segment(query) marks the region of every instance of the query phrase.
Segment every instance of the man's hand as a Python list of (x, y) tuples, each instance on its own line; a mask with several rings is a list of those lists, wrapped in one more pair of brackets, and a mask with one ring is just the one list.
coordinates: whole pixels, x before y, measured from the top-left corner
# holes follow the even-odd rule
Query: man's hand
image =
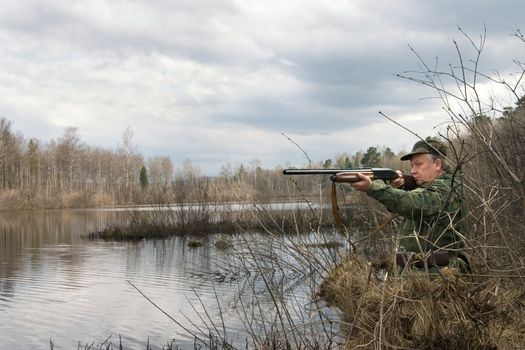
[(371, 178), (361, 173), (357, 173), (356, 176), (361, 180), (350, 185), (356, 190), (360, 191), (365, 192), (370, 189), (371, 185), (372, 187), (372, 182)]
[(396, 171), (396, 172), (400, 177), (397, 179), (391, 181), (390, 184), (392, 187), (397, 188), (402, 188), (404, 185), (404, 179), (402, 175), (403, 175), (401, 171), (399, 170)]

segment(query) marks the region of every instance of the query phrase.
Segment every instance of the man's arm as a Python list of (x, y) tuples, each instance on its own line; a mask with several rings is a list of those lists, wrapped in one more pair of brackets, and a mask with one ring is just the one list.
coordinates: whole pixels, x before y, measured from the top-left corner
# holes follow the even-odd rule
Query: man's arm
[(421, 187), (411, 191), (407, 191), (382, 184), (378, 182), (374, 182), (366, 192), (368, 196), (372, 197), (380, 202), (390, 211), (401, 215), (408, 218), (426, 217), (438, 214), (443, 207), (443, 203), (444, 199), (447, 194), (447, 190), (440, 184), (434, 184), (427, 187)]
[(437, 180), (431, 185), (427, 187), (418, 188), (412, 191), (407, 191), (393, 187), (377, 181), (373, 182), (369, 177), (359, 174), (360, 181), (351, 185), (353, 188), (359, 191), (366, 192), (366, 194), (382, 203), (390, 211), (401, 215), (405, 217), (412, 218), (423, 216), (424, 217), (437, 214), (441, 209), (443, 205), (443, 200), (449, 189), (443, 181)]

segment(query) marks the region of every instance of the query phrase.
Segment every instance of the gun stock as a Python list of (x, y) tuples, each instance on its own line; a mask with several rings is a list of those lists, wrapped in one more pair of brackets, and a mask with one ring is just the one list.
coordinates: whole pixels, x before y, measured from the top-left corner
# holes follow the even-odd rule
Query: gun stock
[[(330, 176), (330, 180), (334, 182), (347, 183), (354, 183), (360, 181), (359, 177), (358, 177), (356, 172), (341, 172), (339, 173), (333, 174)], [(371, 178), (371, 179), (375, 179), (374, 173), (371, 171), (362, 171), (364, 172), (359, 172), (362, 174)]]

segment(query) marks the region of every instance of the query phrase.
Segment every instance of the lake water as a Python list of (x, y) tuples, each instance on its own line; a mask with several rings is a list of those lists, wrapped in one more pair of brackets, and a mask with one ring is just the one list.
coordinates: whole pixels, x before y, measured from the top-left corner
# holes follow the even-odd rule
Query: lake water
[[(113, 345), (117, 344), (121, 335), (124, 348), (145, 349), (148, 341), (152, 349), (160, 349), (173, 339), (183, 348), (193, 348), (196, 335), (203, 338), (211, 330), (222, 333), (224, 328), (228, 340), (246, 348), (246, 328), (264, 327), (264, 320), (257, 320), (259, 316), (270, 318), (273, 302), (265, 287), (269, 282), (264, 278), (256, 282), (255, 271), (270, 270), (272, 282), (282, 287), (281, 293), (294, 310), (307, 309), (291, 316), (300, 322), (318, 314), (310, 302), (312, 273), (294, 264), (291, 269), (284, 271), (283, 265), (276, 266), (255, 256), (247, 243), (263, 246), (256, 254), (266, 250), (273, 260), (277, 254), (289, 254), (281, 247), (286, 241), (279, 239), (274, 242), (268, 236), (248, 233), (227, 238), (234, 241), (234, 248), (219, 249), (213, 244), (223, 236), (211, 235), (201, 247), (189, 248), (187, 238), (176, 237), (165, 240), (150, 240), (131, 243), (88, 240), (83, 236), (112, 224), (126, 222), (128, 214), (125, 210), (54, 210), (50, 211), (32, 211), (0, 212), (0, 349), (30, 348), (49, 349), (51, 340), (55, 349), (76, 349), (79, 343), (84, 347), (92, 342), (97, 347), (108, 338)], [(168, 318), (134, 288), (132, 284), (175, 320)], [(288, 262), (292, 257), (280, 256)]]

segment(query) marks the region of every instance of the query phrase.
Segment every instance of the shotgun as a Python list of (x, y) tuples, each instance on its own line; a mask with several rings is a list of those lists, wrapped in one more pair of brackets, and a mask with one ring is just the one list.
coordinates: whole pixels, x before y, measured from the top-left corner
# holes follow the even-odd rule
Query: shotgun
[[(283, 175), (330, 175), (330, 180), (333, 182), (348, 183), (354, 183), (360, 180), (357, 176), (358, 173), (368, 176), (373, 180), (382, 180), (386, 183), (400, 177), (396, 171), (388, 168), (365, 168), (343, 169), (295, 169), (292, 168), (288, 169), (283, 169)], [(414, 178), (410, 175), (402, 175), (405, 183), (402, 189), (409, 190), (415, 189), (416, 185)]]

